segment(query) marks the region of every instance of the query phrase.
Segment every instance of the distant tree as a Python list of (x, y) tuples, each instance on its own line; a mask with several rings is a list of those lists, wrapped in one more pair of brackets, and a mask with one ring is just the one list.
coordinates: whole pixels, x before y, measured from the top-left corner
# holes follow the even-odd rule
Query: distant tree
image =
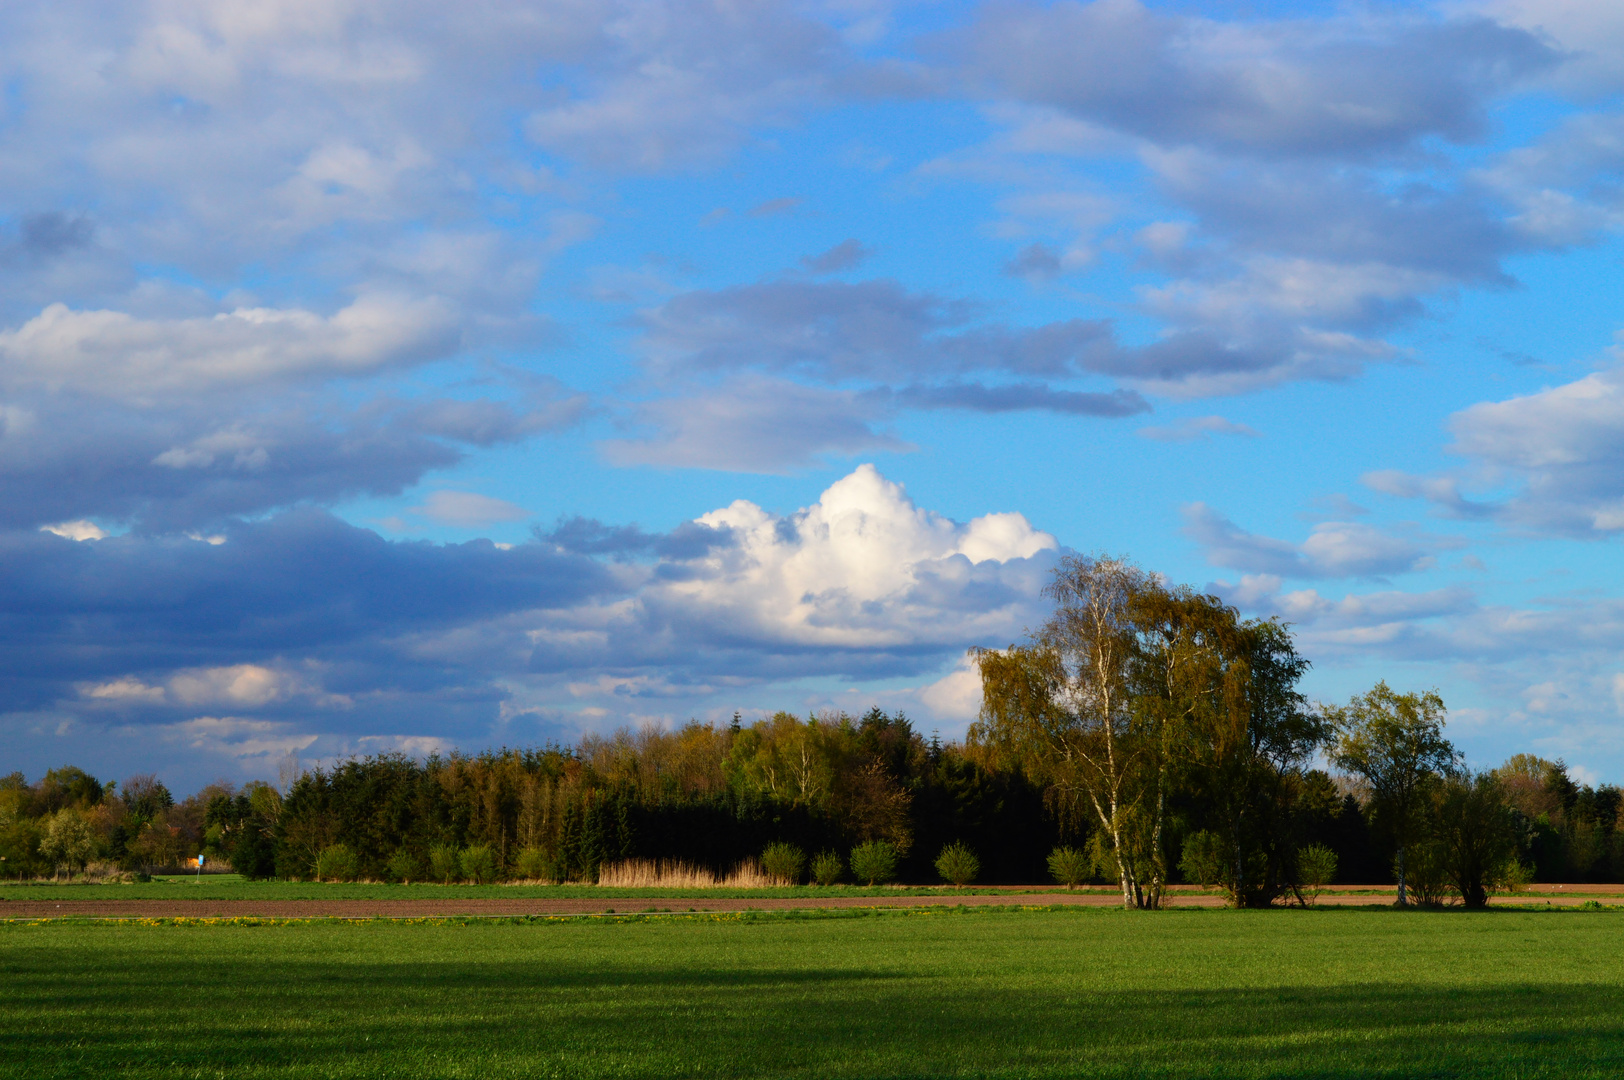
[(1478, 908), (1487, 906), (1489, 894), (1518, 879), (1520, 868), (1517, 864), (1518, 823), (1503, 787), (1494, 774), (1482, 773), (1474, 775), (1453, 775), (1446, 780), (1437, 800), (1433, 824), (1433, 839), (1438, 848), (1444, 874), (1467, 907)]
[(107, 789), (97, 779), (77, 767), (67, 765), (47, 772), (34, 788), (34, 813), (39, 816), (69, 807), (85, 809), (100, 803)]
[(434, 844), (429, 851), (431, 877), (443, 884), (449, 884), (456, 879), (460, 868), (459, 854), (457, 848), (450, 844)]
[(831, 851), (823, 851), (814, 857), (811, 863), (811, 877), (820, 886), (831, 886), (839, 883), (844, 874), (844, 865), (838, 853)]
[(859, 845), (851, 851), (850, 862), (853, 876), (871, 886), (891, 881), (896, 875), (898, 854), (895, 846), (886, 841), (872, 841)]
[(459, 855), (459, 864), (464, 878), (476, 884), (488, 884), (496, 879), (498, 872), (496, 853), (489, 844), (467, 846)]
[(338, 882), (354, 881), (359, 876), (359, 860), (356, 854), (348, 845), (340, 843), (330, 845), (322, 850), (317, 856), (315, 868), (316, 877), (319, 881)]
[(50, 863), (59, 868), (65, 868), (71, 873), (83, 868), (94, 850), (95, 836), (78, 806), (69, 805), (50, 816), (40, 843), (40, 852)]
[(806, 861), (805, 855), (802, 849), (793, 844), (782, 842), (773, 842), (764, 849), (760, 860), (763, 871), (770, 876), (792, 884), (798, 884)]
[(1337, 870), (1337, 857), (1335, 852), (1322, 844), (1313, 844), (1298, 850), (1297, 861), (1299, 887), (1306, 903), (1310, 905), (1314, 904), (1321, 893), (1334, 881)]
[(519, 852), (514, 862), (515, 873), (519, 879), (529, 881), (541, 881), (553, 877), (553, 864), (545, 849), (533, 846), (524, 848)]
[(137, 828), (153, 820), (160, 812), (173, 806), (175, 801), (168, 788), (152, 774), (138, 774), (127, 779), (120, 787), (120, 796), (133, 823)]
[(1050, 874), (1057, 883), (1064, 885), (1069, 889), (1084, 883), (1092, 877), (1093, 867), (1093, 860), (1084, 852), (1070, 846), (1059, 846), (1054, 849), (1048, 857), (1047, 864)]
[(944, 847), (935, 862), (936, 869), (944, 880), (958, 887), (962, 887), (974, 881), (980, 871), (980, 861), (969, 847), (958, 841)]
[(1381, 681), (1369, 693), (1354, 696), (1346, 706), (1326, 706), (1323, 713), (1335, 732), (1329, 755), (1331, 763), (1362, 778), (1368, 784), (1377, 820), (1385, 826), (1396, 847), (1397, 904), (1408, 903), (1406, 851), (1421, 835), (1425, 824), (1421, 813), (1428, 802), (1427, 791), (1457, 766), (1459, 755), (1442, 733), (1446, 709), (1437, 692), (1397, 694)]
[(398, 850), (391, 856), (386, 865), (386, 874), (389, 881), (397, 883), (408, 884), (421, 877), (421, 861), (407, 849), (403, 848)]

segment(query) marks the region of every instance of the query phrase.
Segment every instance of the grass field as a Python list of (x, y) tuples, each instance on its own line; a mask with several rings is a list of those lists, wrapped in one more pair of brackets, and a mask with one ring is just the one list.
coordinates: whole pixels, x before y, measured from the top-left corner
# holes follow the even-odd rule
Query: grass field
[(1102, 1076), (1117, 1077), (1616, 1076), (1624, 1071), (1624, 912), (1178, 911), (1030, 910), (844, 915), (222, 925), (66, 922), (0, 925), (0, 1076), (603, 1076)]
[[(740, 889), (609, 888), (594, 885), (452, 884), (325, 883), (272, 880), (252, 881), (233, 874), (161, 876), (148, 883), (101, 884), (64, 882), (0, 883), (0, 900), (121, 899), (301, 900), (542, 897), (557, 898), (674, 898), (771, 897), (794, 898), (841, 896), (895, 896), (901, 889), (892, 886), (870, 887), (851, 885)], [(1009, 889), (933, 887), (909, 886), (906, 893), (924, 895), (974, 894), (989, 892), (1007, 893)], [(1114, 886), (1100, 886), (1095, 891), (1116, 893)]]

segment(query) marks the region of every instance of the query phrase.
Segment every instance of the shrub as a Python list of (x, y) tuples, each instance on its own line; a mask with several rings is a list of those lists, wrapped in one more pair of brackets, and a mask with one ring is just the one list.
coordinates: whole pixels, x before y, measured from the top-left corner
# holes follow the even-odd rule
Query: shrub
[(265, 835), (263, 830), (251, 823), (243, 823), (229, 850), (228, 861), (233, 871), (249, 879), (265, 879), (275, 876), (275, 846), (273, 840)]
[(898, 853), (894, 845), (885, 841), (870, 841), (855, 847), (851, 852), (850, 863), (853, 874), (858, 880), (867, 882), (870, 886), (890, 881), (895, 877)]
[(327, 846), (321, 850), (316, 859), (315, 871), (318, 881), (332, 881), (345, 882), (355, 880), (359, 872), (359, 861), (356, 855), (347, 845), (340, 843)]
[(515, 861), (515, 870), (518, 877), (523, 880), (549, 880), (554, 877), (552, 860), (544, 849), (528, 846), (520, 851)]
[(835, 851), (824, 851), (815, 856), (811, 863), (811, 877), (820, 886), (831, 886), (837, 884), (844, 875), (844, 866), (840, 857)]
[(417, 857), (407, 850), (403, 848), (396, 851), (388, 860), (386, 872), (390, 882), (408, 883), (421, 877), (421, 864)]
[(1198, 831), (1188, 836), (1184, 842), (1179, 867), (1186, 881), (1209, 888), (1220, 885), (1225, 879), (1225, 854), (1221, 837), (1211, 831)]
[(935, 867), (944, 880), (958, 887), (962, 887), (974, 881), (980, 870), (979, 860), (972, 849), (960, 842), (955, 842), (944, 846), (935, 863)]
[(1061, 846), (1055, 848), (1048, 857), (1047, 863), (1049, 871), (1054, 880), (1070, 889), (1087, 881), (1092, 877), (1093, 861), (1087, 854), (1069, 846)]
[(1313, 844), (1298, 850), (1297, 864), (1301, 890), (1308, 904), (1313, 904), (1317, 898), (1335, 878), (1338, 860), (1334, 851), (1321, 844)]
[(784, 842), (774, 842), (765, 848), (761, 857), (761, 865), (764, 872), (771, 877), (780, 878), (791, 884), (798, 884), (806, 861), (804, 852), (797, 846)]
[(495, 880), (497, 873), (497, 865), (494, 851), (489, 845), (481, 844), (465, 848), (460, 854), (459, 862), (464, 877), (477, 884), (484, 884)]
[(459, 859), (457, 849), (451, 844), (440, 844), (430, 847), (430, 869), (433, 879), (447, 885), (456, 879), (459, 871)]

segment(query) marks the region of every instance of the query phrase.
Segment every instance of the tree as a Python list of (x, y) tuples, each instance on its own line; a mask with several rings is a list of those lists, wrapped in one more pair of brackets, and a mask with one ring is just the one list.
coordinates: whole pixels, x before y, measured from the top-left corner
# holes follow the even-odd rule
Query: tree
[(1062, 816), (1074, 819), (1089, 811), (1098, 822), (1115, 866), (1125, 907), (1158, 906), (1165, 876), (1155, 844), (1160, 838), (1159, 803), (1157, 745), (1135, 721), (1130, 692), (1130, 665), (1137, 646), (1135, 616), (1143, 596), (1160, 588), (1148, 574), (1123, 559), (1068, 556), (1061, 560), (1044, 594), (1056, 600), (1056, 612), (1027, 645), (1002, 650), (972, 649), (983, 683), (983, 708), (968, 738), (995, 763), (1021, 768), (1047, 786)]
[(898, 853), (894, 845), (885, 841), (870, 841), (859, 845), (851, 851), (850, 862), (853, 876), (871, 886), (891, 881), (895, 877)]
[(1397, 904), (1406, 905), (1405, 850), (1420, 836), (1427, 789), (1458, 766), (1459, 755), (1442, 734), (1446, 709), (1438, 692), (1397, 694), (1381, 681), (1369, 693), (1354, 696), (1346, 706), (1327, 706), (1322, 712), (1336, 734), (1329, 755), (1331, 763), (1366, 780), (1377, 817), (1396, 845)]
[(1435, 810), (1433, 836), (1444, 874), (1467, 908), (1480, 908), (1487, 905), (1489, 892), (1511, 883), (1517, 876), (1518, 823), (1502, 785), (1492, 772), (1473, 775), (1452, 775), (1443, 785)]
[(958, 887), (962, 887), (974, 881), (980, 870), (980, 862), (972, 849), (960, 842), (954, 842), (944, 847), (935, 862), (935, 867), (944, 880)]
[(41, 855), (58, 867), (65, 866), (70, 872), (83, 868), (94, 849), (95, 837), (84, 817), (76, 806), (67, 806), (50, 817), (40, 844)]

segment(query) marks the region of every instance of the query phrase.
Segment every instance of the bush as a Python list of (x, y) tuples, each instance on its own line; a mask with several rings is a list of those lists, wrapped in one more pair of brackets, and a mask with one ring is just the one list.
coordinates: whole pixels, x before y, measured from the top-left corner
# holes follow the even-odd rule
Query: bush
[(544, 849), (528, 846), (520, 851), (515, 861), (515, 870), (518, 877), (523, 880), (552, 880), (554, 876), (552, 860)]
[(895, 877), (898, 858), (897, 849), (891, 843), (883, 841), (870, 841), (853, 848), (850, 860), (853, 875), (860, 881), (866, 881), (870, 886), (891, 881)]
[(979, 872), (980, 867), (979, 860), (971, 848), (959, 841), (944, 846), (934, 864), (938, 872), (944, 880), (958, 887), (962, 887), (974, 881)]
[(331, 881), (346, 882), (355, 880), (359, 873), (359, 861), (356, 855), (347, 845), (341, 843), (331, 845), (321, 850), (316, 859), (315, 872), (318, 881)]
[(477, 884), (484, 884), (494, 881), (497, 875), (497, 864), (494, 850), (488, 845), (481, 844), (468, 847), (461, 852), (459, 862), (464, 877)]
[(806, 861), (804, 851), (791, 843), (775, 842), (765, 848), (761, 857), (761, 865), (764, 872), (770, 876), (783, 879), (791, 884), (798, 884)]
[(831, 886), (839, 883), (844, 875), (844, 866), (840, 857), (835, 851), (824, 851), (815, 856), (811, 863), (811, 877), (820, 886)]
[(1322, 844), (1313, 844), (1299, 850), (1297, 859), (1300, 888), (1308, 904), (1313, 904), (1317, 898), (1335, 878), (1338, 861), (1335, 852)]
[(403, 848), (396, 851), (389, 859), (386, 868), (387, 877), (391, 881), (406, 884), (421, 877), (421, 864), (417, 857), (407, 850)]
[(457, 878), (459, 870), (459, 859), (457, 849), (451, 844), (440, 844), (430, 847), (430, 871), (433, 879), (448, 885)]
[(233, 871), (249, 879), (267, 879), (275, 876), (275, 845), (271, 838), (266, 836), (261, 828), (245, 822), (240, 828), (229, 850), (228, 861)]
[(1222, 884), (1226, 879), (1225, 855), (1222, 839), (1215, 833), (1208, 831), (1198, 831), (1188, 836), (1184, 842), (1179, 867), (1186, 881), (1210, 888)]
[(1087, 881), (1092, 877), (1093, 861), (1087, 854), (1069, 846), (1061, 846), (1055, 848), (1048, 857), (1047, 863), (1049, 871), (1054, 880), (1070, 889)]

